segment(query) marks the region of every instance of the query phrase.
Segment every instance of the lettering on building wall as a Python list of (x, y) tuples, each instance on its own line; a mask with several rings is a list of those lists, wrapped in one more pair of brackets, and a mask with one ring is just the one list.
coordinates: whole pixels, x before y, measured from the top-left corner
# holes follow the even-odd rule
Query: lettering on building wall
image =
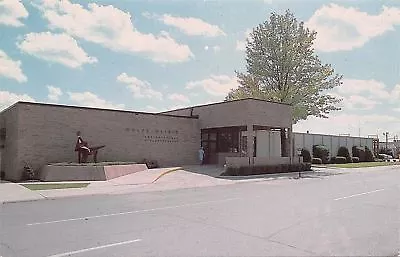
[(175, 129), (160, 129), (138, 128), (125, 128), (126, 132), (134, 134), (138, 136), (142, 136), (142, 137), (145, 142), (158, 143), (174, 143), (179, 141), (178, 134), (179, 136), (179, 131)]

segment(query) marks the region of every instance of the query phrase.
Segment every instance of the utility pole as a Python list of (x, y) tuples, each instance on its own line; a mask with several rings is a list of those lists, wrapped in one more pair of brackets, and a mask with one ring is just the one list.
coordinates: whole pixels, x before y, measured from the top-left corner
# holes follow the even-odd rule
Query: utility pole
[(386, 146), (385, 149), (387, 153), (388, 147), (388, 138), (389, 132), (384, 132), (383, 135), (385, 136), (386, 140)]

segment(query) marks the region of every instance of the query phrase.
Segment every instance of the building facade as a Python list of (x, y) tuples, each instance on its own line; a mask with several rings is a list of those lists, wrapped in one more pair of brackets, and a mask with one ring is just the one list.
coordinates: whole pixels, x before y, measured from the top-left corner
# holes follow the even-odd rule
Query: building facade
[[(237, 166), (276, 163), (291, 163), (293, 158), (292, 131), (292, 115), (290, 106), (256, 99), (245, 99), (240, 100), (197, 106), (160, 113), (148, 113), (35, 103), (19, 102), (0, 113), (0, 122), (1, 170), (5, 179), (13, 181), (22, 180), (25, 162), (36, 170), (50, 163), (77, 162), (77, 154), (74, 150), (76, 141), (76, 132), (80, 131), (90, 146), (104, 145), (107, 146), (99, 151), (99, 161), (141, 162), (145, 159), (157, 161), (160, 166), (168, 166), (198, 164), (198, 151), (201, 145), (205, 150), (205, 160), (207, 164), (213, 164)], [(259, 146), (268, 142), (268, 150)]]

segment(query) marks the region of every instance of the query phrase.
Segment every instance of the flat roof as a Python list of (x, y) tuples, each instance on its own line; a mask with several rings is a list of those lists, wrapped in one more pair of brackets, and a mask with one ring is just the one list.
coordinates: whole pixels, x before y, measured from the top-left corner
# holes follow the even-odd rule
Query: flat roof
[(283, 105), (287, 106), (291, 106), (291, 104), (284, 103), (267, 100), (257, 98), (247, 97), (249, 98), (238, 99), (226, 101), (216, 102), (215, 103), (203, 104), (192, 106), (175, 109), (161, 112), (158, 112), (161, 114), (170, 112), (175, 111), (184, 110), (194, 108), (210, 106), (216, 105), (225, 104), (232, 102), (235, 102), (249, 100), (265, 102), (270, 103)]
[(135, 114), (150, 115), (156, 116), (173, 117), (180, 118), (199, 119), (197, 118), (199, 117), (195, 116), (173, 115), (160, 113), (154, 113), (144, 112), (134, 111), (124, 110), (112, 109), (93, 107), (78, 106), (72, 105), (55, 104), (45, 103), (35, 102), (19, 101), (8, 107), (2, 111), (0, 113), (2, 113), (14, 107), (14, 106), (22, 104), (33, 105), (48, 106), (53, 107), (68, 108), (79, 109), (96, 110), (103, 111), (118, 112)]
[(361, 137), (346, 135), (342, 135), (326, 134), (315, 133), (299, 132), (293, 132), (293, 134), (302, 134), (306, 135), (321, 136), (326, 136), (343, 137), (353, 138), (368, 139), (376, 139), (374, 138), (363, 137), (359, 136)]

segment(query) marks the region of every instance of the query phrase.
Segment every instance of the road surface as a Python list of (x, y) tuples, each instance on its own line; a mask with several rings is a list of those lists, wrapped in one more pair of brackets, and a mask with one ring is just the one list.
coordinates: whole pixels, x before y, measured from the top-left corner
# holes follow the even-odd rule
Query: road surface
[(300, 179), (287, 179), (198, 188), (108, 196), (96, 196), (4, 204), (0, 209), (1, 256), (6, 257), (20, 257), (107, 256), (319, 256), (336, 255), (347, 256), (397, 256), (400, 246), (400, 167), (386, 167), (384, 168), (357, 170), (344, 174), (324, 176), (311, 176)]

